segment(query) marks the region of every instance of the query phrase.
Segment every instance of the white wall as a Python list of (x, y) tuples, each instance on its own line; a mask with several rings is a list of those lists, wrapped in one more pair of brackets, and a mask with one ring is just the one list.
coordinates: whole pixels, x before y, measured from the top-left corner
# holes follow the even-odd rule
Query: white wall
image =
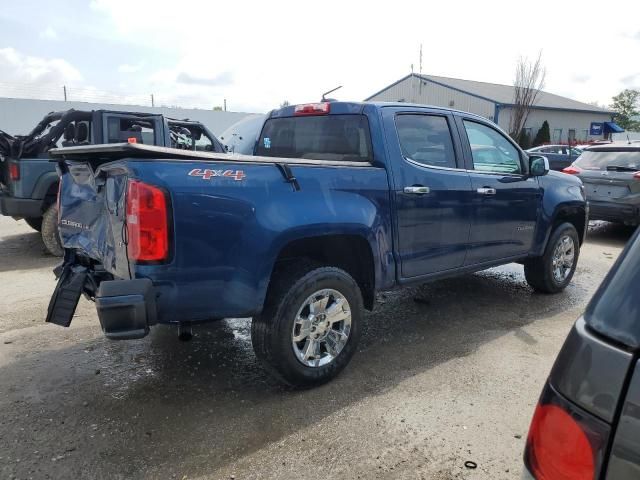
[[(576, 139), (579, 141), (603, 139), (602, 135), (596, 137), (588, 135), (591, 122), (598, 122), (611, 121), (611, 116), (608, 114), (583, 112), (563, 111), (533, 109), (530, 113), (524, 128), (531, 128), (531, 133), (532, 141), (545, 119), (549, 124), (552, 144), (558, 141), (566, 143), (568, 140), (568, 133), (569, 129), (575, 129), (576, 133)], [(508, 132), (510, 119), (512, 112), (511, 108), (506, 107), (500, 110), (498, 123), (501, 128)], [(554, 137), (554, 132), (557, 128), (562, 130), (560, 139)], [(585, 131), (587, 132), (587, 137), (584, 139)]]
[(53, 111), (61, 111), (73, 108), (79, 110), (93, 110), (102, 109), (164, 114), (169, 117), (181, 119), (187, 118), (202, 122), (217, 136), (235, 122), (252, 114), (237, 112), (229, 112), (198, 109), (182, 109), (176, 108), (105, 104), (82, 102), (72, 102), (45, 100), (0, 98), (0, 129), (12, 135), (29, 133), (46, 114)]
[(494, 115), (494, 103), (435, 84), (423, 80), (420, 86), (420, 81), (416, 76), (412, 76), (405, 79), (374, 96), (369, 99), (371, 101), (380, 101), (397, 102), (399, 101), (436, 106), (471, 112), (492, 120)]

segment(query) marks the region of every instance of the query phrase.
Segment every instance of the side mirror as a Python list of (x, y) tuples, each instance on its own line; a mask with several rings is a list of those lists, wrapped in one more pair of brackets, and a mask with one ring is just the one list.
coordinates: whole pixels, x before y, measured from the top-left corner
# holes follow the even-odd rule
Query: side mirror
[(531, 176), (543, 176), (547, 174), (550, 170), (549, 163), (547, 157), (540, 155), (529, 155), (529, 169)]

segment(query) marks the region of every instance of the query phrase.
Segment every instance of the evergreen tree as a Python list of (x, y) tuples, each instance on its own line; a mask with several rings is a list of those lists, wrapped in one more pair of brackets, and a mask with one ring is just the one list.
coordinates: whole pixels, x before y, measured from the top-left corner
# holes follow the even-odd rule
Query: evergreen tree
[(526, 150), (530, 148), (531, 148), (531, 139), (525, 129), (521, 129), (520, 133), (518, 137), (517, 142), (520, 146), (522, 149)]
[(537, 133), (533, 142), (533, 146), (537, 146), (542, 145), (546, 143), (550, 143), (550, 128), (548, 122), (545, 120), (540, 128)]

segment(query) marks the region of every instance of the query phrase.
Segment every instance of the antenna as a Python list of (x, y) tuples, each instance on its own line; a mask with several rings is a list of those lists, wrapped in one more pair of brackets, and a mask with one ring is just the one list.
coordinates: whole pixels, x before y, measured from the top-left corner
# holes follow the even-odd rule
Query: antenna
[(328, 91), (322, 94), (321, 102), (331, 101), (333, 99), (326, 99), (325, 96), (336, 91), (341, 88), (342, 88), (342, 85), (339, 86)]

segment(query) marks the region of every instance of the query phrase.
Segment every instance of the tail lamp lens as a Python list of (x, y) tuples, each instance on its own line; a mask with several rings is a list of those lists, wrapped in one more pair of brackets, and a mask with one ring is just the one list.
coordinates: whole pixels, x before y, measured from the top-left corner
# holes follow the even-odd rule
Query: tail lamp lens
[(527, 442), (526, 459), (532, 474), (538, 480), (593, 480), (595, 468), (593, 451), (589, 439), (579, 424), (571, 415), (558, 405), (552, 404), (542, 405), (538, 404), (531, 425)]
[(128, 240), (127, 249), (128, 258), (133, 261), (150, 262), (162, 261), (168, 259), (169, 243), (167, 198), (163, 190), (136, 180), (130, 180), (128, 184), (126, 205), (127, 231)]
[(581, 169), (575, 166), (571, 165), (563, 169), (562, 172), (568, 174), (574, 174), (572, 175), (578, 174), (582, 171)]
[(635, 173), (634, 174), (633, 176), (635, 180), (640, 180), (640, 171)]
[(9, 177), (11, 181), (18, 181), (20, 178), (20, 168), (18, 163), (12, 162), (10, 163), (9, 164)]

